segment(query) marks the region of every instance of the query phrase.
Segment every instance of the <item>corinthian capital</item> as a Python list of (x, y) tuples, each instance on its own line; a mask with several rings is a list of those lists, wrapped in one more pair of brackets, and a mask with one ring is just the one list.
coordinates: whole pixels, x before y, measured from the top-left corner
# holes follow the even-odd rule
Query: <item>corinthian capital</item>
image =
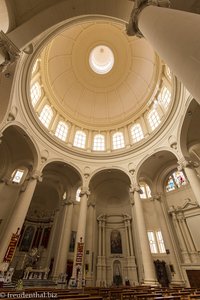
[(141, 193), (141, 189), (139, 185), (133, 184), (130, 186), (129, 192), (131, 193), (135, 193), (136, 192)]
[(7, 67), (10, 65), (19, 58), (20, 54), (21, 51), (17, 48), (7, 36), (1, 30), (0, 35), (0, 72), (2, 72), (6, 71)]
[(139, 30), (138, 25), (138, 17), (142, 10), (147, 6), (152, 5), (162, 7), (170, 7), (170, 0), (135, 0), (133, 10), (132, 10), (130, 18), (126, 28), (127, 32), (128, 35), (132, 36), (143, 37), (143, 35), (141, 31)]
[(178, 166), (179, 164), (178, 169), (179, 171), (185, 168), (197, 168), (199, 165), (199, 163), (191, 160), (187, 160), (186, 158), (183, 158), (178, 161)]
[(42, 182), (43, 179), (42, 174), (40, 171), (35, 171), (35, 173), (34, 171), (30, 177), (31, 179), (35, 179), (40, 182)]
[(155, 201), (161, 201), (161, 195), (159, 194), (154, 194), (153, 196), (152, 194), (152, 199)]
[(80, 193), (80, 197), (84, 195), (89, 196), (90, 194), (89, 188), (87, 187), (82, 187)]

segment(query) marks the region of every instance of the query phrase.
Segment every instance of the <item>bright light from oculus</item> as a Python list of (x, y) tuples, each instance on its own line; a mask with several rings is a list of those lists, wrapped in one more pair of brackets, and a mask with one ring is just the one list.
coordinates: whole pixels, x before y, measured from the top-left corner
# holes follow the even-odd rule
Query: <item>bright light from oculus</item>
[(108, 47), (104, 45), (99, 45), (92, 49), (89, 56), (89, 63), (91, 68), (95, 73), (100, 74), (106, 74), (111, 71), (112, 67), (113, 69), (114, 61), (114, 55), (111, 49)]

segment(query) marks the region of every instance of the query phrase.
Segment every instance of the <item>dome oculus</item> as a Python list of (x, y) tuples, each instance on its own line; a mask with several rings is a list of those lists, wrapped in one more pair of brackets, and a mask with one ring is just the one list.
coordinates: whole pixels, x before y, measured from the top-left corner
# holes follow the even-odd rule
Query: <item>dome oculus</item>
[(114, 61), (114, 55), (111, 49), (108, 47), (104, 45), (99, 45), (92, 49), (89, 56), (89, 64), (91, 68), (95, 73), (100, 74), (106, 74), (111, 71), (112, 67), (113, 69)]

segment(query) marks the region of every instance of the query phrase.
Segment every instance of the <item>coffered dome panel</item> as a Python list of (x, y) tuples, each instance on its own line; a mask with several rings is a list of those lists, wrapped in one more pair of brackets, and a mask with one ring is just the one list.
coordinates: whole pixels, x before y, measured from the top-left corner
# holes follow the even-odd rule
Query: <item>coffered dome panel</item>
[[(127, 37), (125, 30), (125, 25), (116, 21), (96, 19), (98, 20), (83, 21), (68, 27), (56, 36), (44, 49), (41, 55), (41, 80), (46, 94), (54, 107), (60, 113), (68, 120), (86, 126), (92, 126), (98, 128), (107, 126), (107, 129), (114, 124), (120, 126), (129, 120), (136, 114), (143, 110), (147, 103), (151, 98), (155, 90), (159, 77), (160, 60), (145, 39), (140, 39), (133, 37)], [(97, 73), (91, 66), (91, 53), (93, 53), (96, 48), (95, 64), (101, 68), (105, 60), (108, 65), (113, 63), (109, 71)], [(109, 61), (114, 58), (113, 62)]]

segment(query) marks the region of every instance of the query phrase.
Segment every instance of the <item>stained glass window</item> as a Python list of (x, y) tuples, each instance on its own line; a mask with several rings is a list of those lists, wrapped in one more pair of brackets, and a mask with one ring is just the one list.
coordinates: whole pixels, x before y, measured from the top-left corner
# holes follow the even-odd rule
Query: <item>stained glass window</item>
[(170, 175), (167, 182), (166, 187), (166, 191), (168, 192), (176, 189), (181, 187), (182, 186), (187, 184), (187, 181), (183, 172), (181, 171), (175, 171), (177, 172), (172, 172), (174, 173)]

